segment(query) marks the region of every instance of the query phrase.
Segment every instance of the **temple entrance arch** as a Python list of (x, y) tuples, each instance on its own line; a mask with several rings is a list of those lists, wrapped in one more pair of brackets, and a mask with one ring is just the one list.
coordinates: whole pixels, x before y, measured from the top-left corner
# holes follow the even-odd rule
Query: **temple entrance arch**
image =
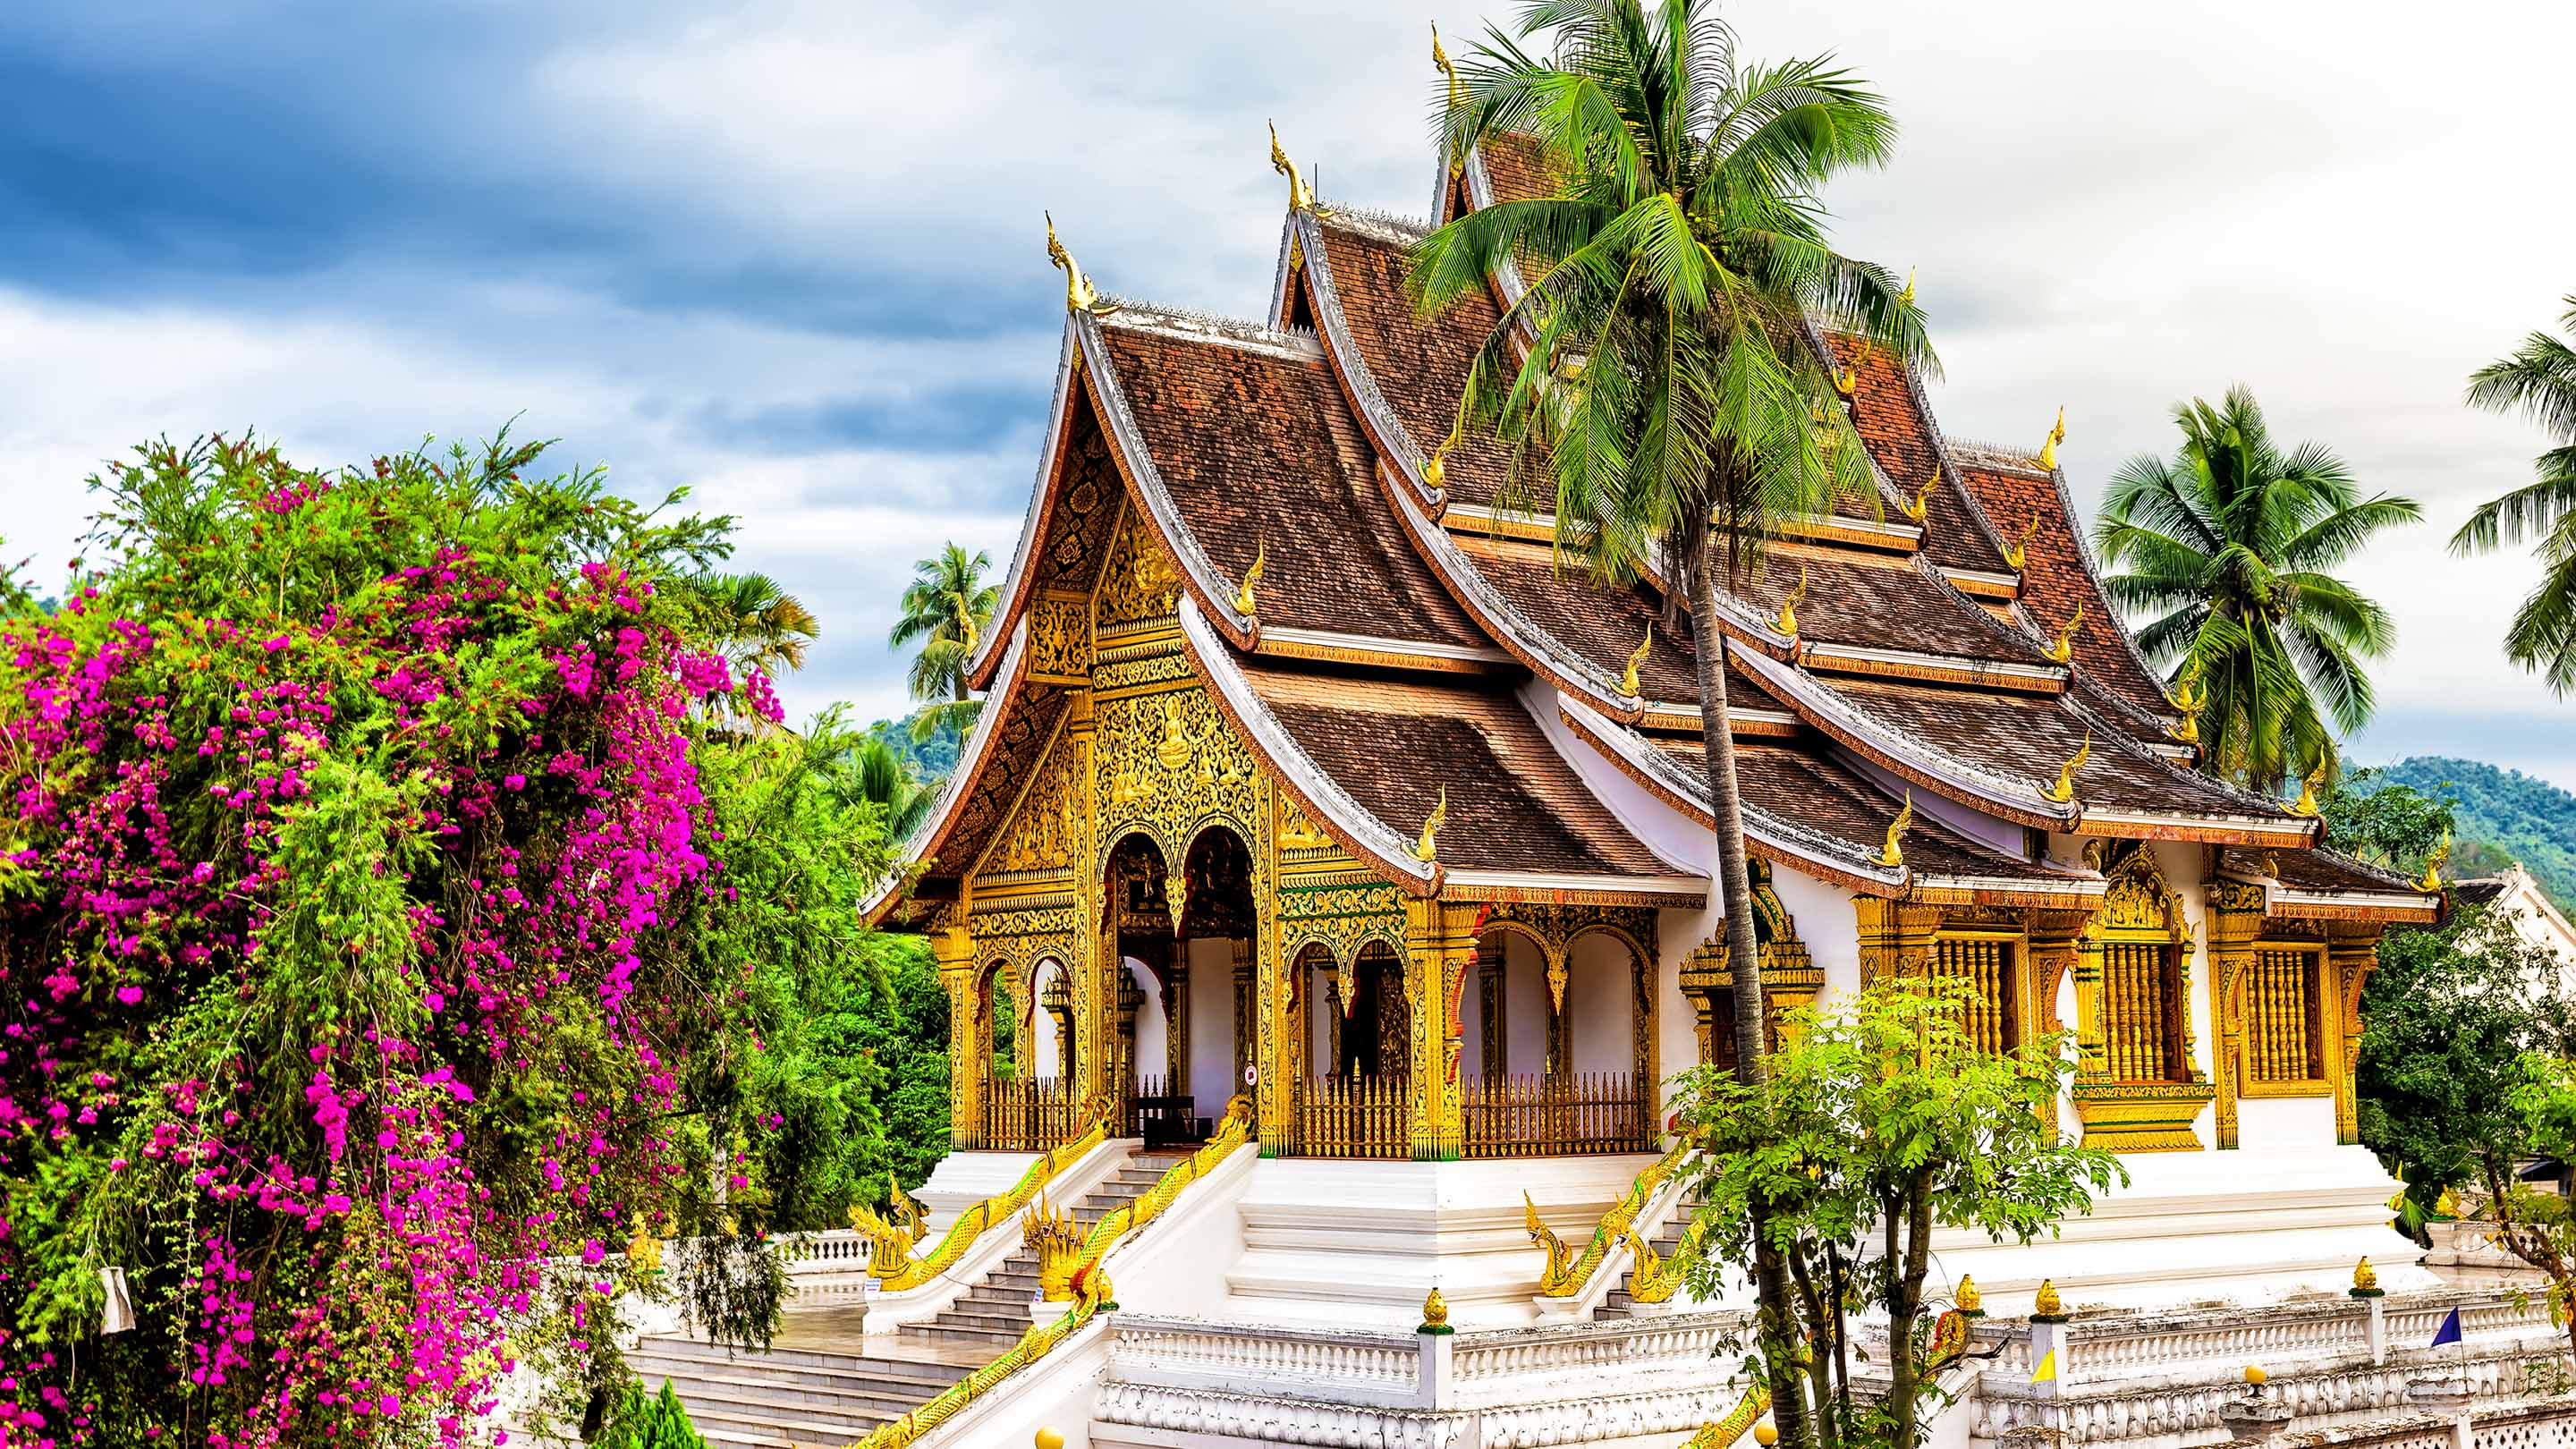
[(1251, 851), (1231, 825), (1210, 822), (1193, 837), (1184, 855), (1175, 941), (1160, 981), (1166, 1034), (1167, 1094), (1188, 1099), (1195, 1116), (1214, 1119), (1235, 1094), (1248, 1090), (1244, 1076), (1253, 1059), (1254, 968), (1257, 932)]

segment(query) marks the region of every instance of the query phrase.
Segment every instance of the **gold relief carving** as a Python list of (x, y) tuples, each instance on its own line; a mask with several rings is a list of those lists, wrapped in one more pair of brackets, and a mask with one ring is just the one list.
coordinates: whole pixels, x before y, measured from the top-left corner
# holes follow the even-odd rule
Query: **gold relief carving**
[(1044, 760), (979, 873), (979, 888), (994, 875), (1030, 872), (1060, 873), (1072, 869), (1081, 857), (1075, 848), (1078, 816), (1073, 785), (1072, 743), (1062, 742)]
[(1189, 843), (1204, 825), (1223, 822), (1248, 843), (1261, 838), (1253, 823), (1260, 819), (1255, 767), (1249, 752), (1232, 734), (1202, 690), (1190, 688), (1102, 701), (1098, 704), (1099, 799), (1101, 828), (1092, 842), (1096, 861), (1125, 834), (1142, 833), (1158, 845), (1167, 863), (1185, 860)]
[(1045, 556), (1052, 573), (1039, 581), (1088, 591), (1093, 584), (1103, 539), (1116, 515), (1116, 503), (1123, 495), (1104, 437), (1085, 408), (1076, 429), (1065, 486), (1057, 504)]
[(1189, 762), (1193, 753), (1193, 744), (1184, 722), (1183, 713), (1172, 695), (1163, 695), (1162, 700), (1162, 728), (1160, 738), (1154, 749), (1155, 756), (1167, 772), (1178, 772)]
[(1182, 585), (1180, 574), (1142, 514), (1128, 509), (1114, 536), (1104, 568), (1098, 602), (1098, 623), (1103, 635), (1123, 627), (1173, 619)]
[(1294, 804), (1283, 804), (1280, 809), (1277, 843), (1284, 850), (1308, 850), (1335, 847), (1336, 841), (1318, 827)]
[(1164, 636), (1148, 646), (1101, 650), (1091, 673), (1094, 691), (1102, 693), (1143, 689), (1156, 685), (1190, 680), (1191, 672), (1187, 658), (1181, 653), (1176, 637)]
[(1089, 668), (1088, 609), (1085, 600), (1041, 597), (1030, 606), (1028, 668), (1034, 674), (1070, 678), (1083, 676)]
[(1339, 969), (1354, 963), (1362, 946), (1375, 940), (1401, 953), (1405, 944), (1405, 895), (1395, 886), (1383, 883), (1310, 888), (1284, 887), (1278, 891), (1279, 925), (1284, 959), (1292, 962), (1310, 945), (1322, 945)]
[(2181, 899), (2166, 880), (2151, 848), (2134, 845), (2111, 864), (2105, 898), (2079, 943), (2078, 992), (2085, 1036), (2099, 1046), (2085, 1053), (2072, 1093), (2087, 1145), (2125, 1152), (2202, 1149), (2194, 1124), (2200, 1105), (2216, 1098), (2220, 1089), (2192, 1064), (2191, 966), (2195, 937)]

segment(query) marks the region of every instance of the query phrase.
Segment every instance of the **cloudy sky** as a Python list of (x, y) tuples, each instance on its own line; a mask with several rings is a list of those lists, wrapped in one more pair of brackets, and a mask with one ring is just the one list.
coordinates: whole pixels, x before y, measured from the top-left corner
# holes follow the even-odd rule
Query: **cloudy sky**
[[(686, 483), (701, 506), (742, 516), (742, 563), (770, 571), (818, 610), (826, 633), (790, 709), (850, 699), (865, 718), (901, 709), (900, 667), (881, 642), (908, 561), (953, 538), (1007, 561), (1031, 480), (1062, 301), (1041, 249), (1043, 207), (1104, 289), (1241, 315), (1264, 305), (1283, 191), (1266, 164), (1266, 117), (1339, 201), (1419, 215), (1429, 199), (1427, 19), (1461, 42), (1481, 18), (1474, 7), (1321, 0), (1298, 4), (535, 0), (15, 0), (0, 9), (0, 538), (56, 580), (86, 511), (79, 480), (137, 438), (256, 427), (316, 463), (517, 425), (642, 494)], [(2475, 0), (2401, 10), (2289, 0), (2164, 0), (2155, 6), (1747, 0), (1728, 7), (1754, 55), (1836, 53), (1883, 88), (1905, 125), (1897, 164), (1832, 196), (1846, 248), (1919, 270), (1948, 374), (1935, 399), (1953, 435), (2031, 444), (2066, 405), (2066, 462), (2089, 499), (2121, 458), (2170, 446), (2173, 401), (2249, 383), (2281, 433), (2337, 447), (2370, 486), (2420, 498), (2431, 520), (2352, 569), (2402, 622), (2364, 759), (2434, 751), (2484, 757), (2576, 786), (2576, 713), (2499, 659), (2502, 621), (2536, 575), (2526, 559), (2451, 560), (2442, 542), (2472, 504), (2527, 477), (2538, 434), (2458, 406), (2464, 375), (2555, 317), (2576, 285), (2576, 193), (2565, 177), (2561, 66), (2576, 49), (2576, 5)]]

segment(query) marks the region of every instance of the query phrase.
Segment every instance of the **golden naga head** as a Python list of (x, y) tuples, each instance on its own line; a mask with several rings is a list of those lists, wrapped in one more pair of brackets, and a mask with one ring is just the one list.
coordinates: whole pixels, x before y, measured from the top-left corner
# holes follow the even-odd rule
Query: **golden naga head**
[(1412, 852), (1417, 860), (1428, 863), (1437, 859), (1437, 834), (1445, 826), (1446, 808), (1445, 784), (1439, 790), (1434, 809), (1427, 818)]
[(1855, 369), (1836, 364), (1832, 368), (1831, 379), (1833, 388), (1839, 396), (1848, 401), (1855, 395), (1857, 383), (1857, 374)]
[(1914, 808), (1909, 789), (1905, 795), (1903, 805), (1888, 827), (1882, 852), (1872, 862), (1884, 868), (1901, 869), (1905, 865), (1902, 842), (1914, 819)]
[(1653, 636), (1653, 626), (1650, 618), (1646, 625), (1644, 637), (1634, 651), (1628, 656), (1619, 684), (1621, 694), (1628, 697), (1637, 697), (1641, 691), (1640, 668), (1651, 647)]
[(1927, 523), (1929, 499), (1940, 480), (1940, 472), (1937, 465), (1910, 502), (1899, 505), (1905, 517), (1918, 525)]
[(1421, 475), (1426, 486), (1435, 490), (1443, 488), (1445, 483), (1445, 460), (1450, 453), (1463, 445), (1464, 416), (1463, 411), (1453, 420), (1453, 428), (1426, 461)]
[(2452, 834), (2446, 828), (2440, 841), (2428, 857), (2424, 874), (2417, 884), (2417, 889), (2429, 894), (2438, 893), (2442, 890), (2441, 868), (2447, 862), (2452, 850)]
[(2065, 438), (2065, 412), (2062, 406), (2037, 458), (2037, 464), (2042, 470), (2053, 471), (2057, 468), (2056, 450)]
[(2085, 731), (2078, 751), (2063, 764), (2057, 780), (2041, 790), (2042, 797), (2053, 803), (2068, 804), (2075, 800), (2074, 776), (2089, 761), (2090, 747), (2090, 728)]
[(1047, 233), (1047, 253), (1050, 263), (1066, 272), (1068, 310), (1072, 312), (1090, 312), (1102, 316), (1112, 315), (1117, 309), (1114, 304), (1103, 304), (1096, 289), (1070, 253), (1061, 243), (1052, 224), (1051, 211), (1045, 214)]
[(1292, 211), (1315, 212), (1317, 208), (1314, 195), (1294, 163), (1284, 151), (1277, 136), (1274, 121), (1269, 126), (1271, 161), (1274, 171), (1288, 178), (1290, 186), (1290, 203)]
[(1255, 586), (1262, 578), (1266, 564), (1266, 539), (1257, 543), (1255, 558), (1245, 572), (1233, 603), (1237, 613), (1250, 617), (1257, 617), (1257, 601)]
[(2045, 651), (2046, 657), (2055, 663), (2065, 664), (2071, 661), (2074, 637), (2081, 627), (2084, 616), (2084, 604), (2079, 600), (2076, 609), (2058, 631), (2054, 641)]
[(1799, 627), (1796, 608), (1806, 597), (1809, 585), (1808, 567), (1802, 562), (1798, 583), (1784, 599), (1772, 625), (1776, 632), (1794, 641), (1798, 637)]
[(2315, 818), (2319, 813), (2320, 808), (2315, 791), (2323, 782), (2328, 766), (2327, 761), (2321, 758), (2313, 769), (2302, 779), (2302, 788), (2299, 797), (2289, 808), (2291, 814), (2304, 818)]
[(1916, 302), (1916, 269), (1910, 267), (1907, 279), (1898, 299), (1902, 305), (1911, 306)]
[(1445, 52), (1434, 21), (1431, 25), (1431, 59), (1436, 69), (1444, 76), (1447, 87), (1447, 104), (1452, 110), (1464, 102), (1464, 87), (1450, 58)]
[(2028, 545), (2034, 537), (2040, 522), (2039, 514), (2035, 511), (2026, 522), (2016, 539), (2003, 550), (2004, 559), (2010, 568), (2017, 572), (2026, 566)]

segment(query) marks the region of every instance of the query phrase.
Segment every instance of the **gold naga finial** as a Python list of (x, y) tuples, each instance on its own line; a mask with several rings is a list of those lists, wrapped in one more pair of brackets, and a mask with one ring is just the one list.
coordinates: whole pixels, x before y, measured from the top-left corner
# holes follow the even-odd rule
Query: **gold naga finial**
[(1047, 255), (1051, 264), (1064, 270), (1066, 274), (1066, 298), (1068, 310), (1074, 312), (1088, 311), (1101, 316), (1110, 315), (1117, 310), (1114, 304), (1104, 304), (1093, 285), (1071, 254), (1060, 242), (1052, 223), (1051, 212), (1046, 212)]
[(1893, 818), (1887, 830), (1883, 850), (1873, 859), (1873, 863), (1884, 868), (1901, 869), (1905, 863), (1901, 842), (1913, 823), (1915, 813), (1909, 788), (1905, 795), (1902, 808)]
[(1639, 674), (1641, 666), (1651, 647), (1653, 636), (1653, 626), (1650, 618), (1646, 625), (1644, 637), (1634, 651), (1627, 658), (1625, 668), (1619, 682), (1620, 691), (1624, 696), (1635, 697), (1639, 695), (1641, 685)]
[(2017, 572), (2026, 566), (2028, 546), (2036, 534), (2040, 521), (2039, 513), (2033, 511), (2015, 541), (2003, 548), (2003, 558), (2010, 568)]
[(1428, 488), (1441, 489), (1445, 482), (1445, 459), (1449, 453), (1463, 445), (1464, 415), (1462, 411), (1454, 418), (1452, 430), (1435, 449), (1423, 467), (1423, 479)]
[(2302, 788), (2299, 797), (2289, 808), (2291, 814), (2304, 818), (2313, 818), (2317, 816), (2320, 808), (2316, 796), (2316, 789), (2323, 781), (2327, 768), (2327, 762), (2321, 758), (2316, 765), (2302, 780)]
[(1276, 133), (1275, 122), (1270, 122), (1271, 163), (1275, 172), (1287, 177), (1290, 184), (1290, 204), (1293, 211), (1314, 212), (1318, 210), (1314, 196), (1295, 164), (1283, 150)]
[(2089, 761), (2090, 747), (2090, 732), (2088, 727), (2077, 752), (2065, 762), (2056, 781), (2042, 789), (2042, 796), (2053, 803), (2066, 804), (2074, 802), (2074, 775)]
[(1440, 789), (1434, 808), (1427, 818), (1412, 852), (1417, 860), (1428, 863), (1437, 859), (1437, 835), (1445, 824), (1446, 810), (1445, 784)]
[(1256, 556), (1246, 571), (1233, 602), (1237, 612), (1248, 617), (1257, 616), (1257, 600), (1254, 587), (1262, 577), (1266, 563), (1266, 538), (1257, 543)]
[(2185, 714), (2179, 723), (2168, 730), (2168, 737), (2179, 744), (2196, 745), (2200, 742), (2196, 714)]
[(1972, 1275), (1963, 1275), (1954, 1294), (1956, 1306), (1960, 1312), (1970, 1314), (1982, 1314), (1982, 1293), (1975, 1284)]
[(1833, 367), (1831, 375), (1832, 385), (1837, 394), (1847, 401), (1853, 397), (1857, 386), (1857, 370), (1837, 363)]
[(1919, 526), (1927, 523), (1929, 498), (1940, 481), (1941, 474), (1937, 465), (1911, 500), (1899, 505), (1903, 515)]
[(2052, 1280), (2045, 1277), (2036, 1294), (2034, 1304), (2034, 1316), (2044, 1318), (2060, 1318), (2063, 1313), (2062, 1299)]
[(2195, 659), (2185, 664), (2170, 694), (2170, 699), (2175, 708), (2188, 715), (2196, 715), (2207, 702), (2206, 688), (2201, 685), (2201, 674), (2199, 662)]
[(1916, 269), (1910, 267), (1907, 279), (1898, 299), (1900, 303), (1910, 306), (1916, 302)]
[(2442, 888), (2440, 873), (2441, 867), (2447, 862), (2452, 850), (2452, 834), (2446, 827), (2438, 844), (2428, 856), (2424, 874), (2417, 884), (2417, 889), (2428, 894), (2439, 893)]
[(2047, 658), (2056, 664), (2067, 664), (2072, 658), (2074, 637), (2081, 627), (2085, 610), (2080, 599), (2075, 610), (2058, 631), (2054, 641), (2044, 652)]
[(1443, 47), (1435, 20), (1431, 24), (1432, 47), (1431, 56), (1433, 64), (1443, 75), (1447, 84), (1448, 106), (1453, 109), (1463, 102), (1463, 85), (1450, 58)]
[(2057, 467), (2056, 450), (2065, 438), (2065, 412), (2062, 406), (2037, 458), (2037, 465), (2044, 470), (2052, 471)]
[(1784, 599), (1772, 624), (1775, 632), (1794, 640), (1798, 637), (1799, 626), (1795, 607), (1806, 598), (1809, 582), (1807, 566), (1802, 561), (1799, 582)]

